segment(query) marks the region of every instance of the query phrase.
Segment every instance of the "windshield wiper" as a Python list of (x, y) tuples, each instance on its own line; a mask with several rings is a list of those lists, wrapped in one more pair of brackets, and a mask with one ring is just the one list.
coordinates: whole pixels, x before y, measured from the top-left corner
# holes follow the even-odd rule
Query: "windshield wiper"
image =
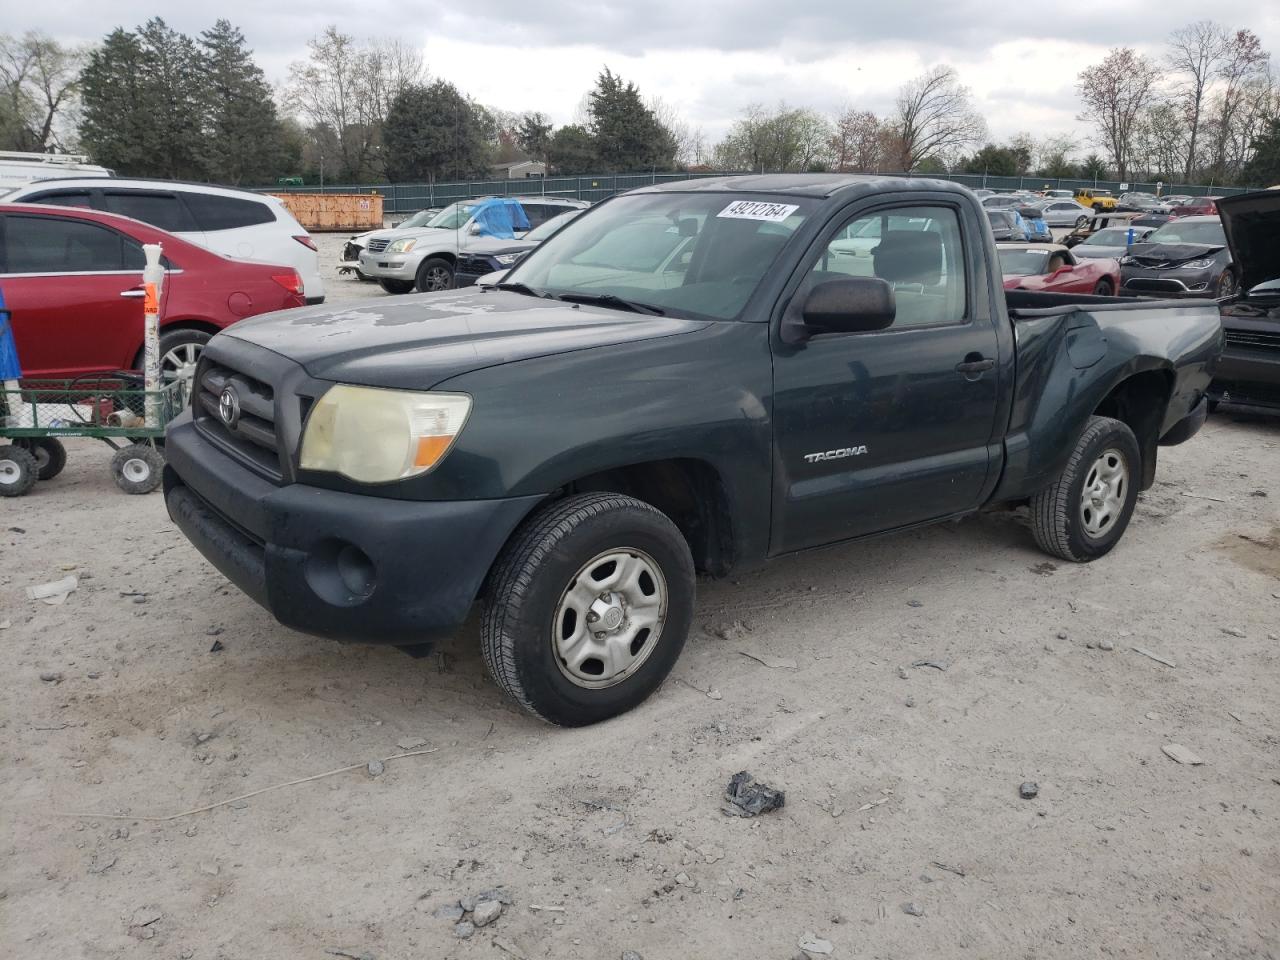
[(558, 295), (554, 298), (567, 302), (596, 305), (627, 310), (632, 312), (656, 316), (665, 316), (665, 312), (660, 308), (647, 304), (622, 298), (612, 294), (596, 294), (567, 293)]
[(550, 294), (536, 289), (528, 285), (521, 282), (501, 282), (493, 285), (497, 289), (505, 290), (539, 298), (554, 299)]

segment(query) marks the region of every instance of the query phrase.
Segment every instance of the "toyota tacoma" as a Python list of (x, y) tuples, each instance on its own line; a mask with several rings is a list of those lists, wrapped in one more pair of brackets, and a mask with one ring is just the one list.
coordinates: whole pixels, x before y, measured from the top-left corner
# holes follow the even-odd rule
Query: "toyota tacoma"
[[(1159, 445), (1184, 442), (1201, 427), (1221, 335), (1217, 306), (1006, 290), (986, 213), (968, 189), (938, 180), (767, 174), (649, 186), (598, 204), (535, 249), (493, 287), (283, 312), (241, 322), (211, 340), (197, 368), (190, 408), (167, 431), (165, 487), (169, 515), (216, 568), (287, 627), (337, 639), (397, 644), (418, 652), (457, 630), (478, 603), (483, 656), (495, 683), (533, 714), (562, 725), (591, 724), (635, 707), (661, 685), (679, 656), (693, 621), (696, 574), (717, 577), (806, 550), (963, 516), (993, 505), (1027, 505), (1035, 542), (1052, 556), (1081, 563), (1105, 556), (1127, 530), (1139, 492), (1154, 483)], [(841, 237), (878, 234), (866, 257), (837, 255)]]

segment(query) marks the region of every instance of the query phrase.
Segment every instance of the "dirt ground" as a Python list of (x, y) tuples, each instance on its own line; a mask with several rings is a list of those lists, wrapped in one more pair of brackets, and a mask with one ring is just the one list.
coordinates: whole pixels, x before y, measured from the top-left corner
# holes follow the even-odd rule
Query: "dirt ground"
[[(785, 561), (731, 581), (701, 583), (694, 634), (670, 681), (639, 710), (593, 729), (557, 730), (518, 713), (485, 677), (474, 623), (432, 657), (415, 661), (395, 649), (339, 645), (282, 629), (220, 577), (168, 522), (160, 494), (128, 498), (110, 483), (106, 447), (76, 440), (65, 474), (0, 507), (0, 756), (0, 942), (21, 958), (573, 958), (614, 960), (630, 949), (648, 960), (796, 956), (804, 935), (831, 942), (833, 958), (1029, 957), (1280, 958), (1280, 421), (1217, 414), (1193, 442), (1163, 451), (1157, 486), (1143, 496), (1128, 534), (1110, 557), (1083, 567), (1047, 561), (1016, 514), (995, 514)], [(719, 811), (727, 779), (741, 769), (786, 792), (785, 808), (748, 820)], [(436, 908), (501, 885), (514, 901), (497, 921), (462, 941)], [(25, 587), (75, 574), (80, 585), (60, 606), (26, 599)], [(175, 819), (150, 821), (349, 765), (356, 769)], [(1205, 764), (1180, 766), (1161, 751), (1172, 743), (1194, 750)], [(429, 749), (435, 752), (389, 761), (375, 778), (366, 762)], [(745, 653), (795, 660), (795, 668), (765, 666)], [(1038, 782), (1038, 798), (1019, 799), (1023, 781)]]

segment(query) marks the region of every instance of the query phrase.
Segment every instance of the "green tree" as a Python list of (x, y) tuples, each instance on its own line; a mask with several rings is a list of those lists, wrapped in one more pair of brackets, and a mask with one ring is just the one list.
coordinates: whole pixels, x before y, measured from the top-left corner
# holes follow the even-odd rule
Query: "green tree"
[(591, 133), (602, 169), (609, 171), (621, 171), (653, 168), (668, 169), (673, 168), (677, 146), (670, 131), (664, 128), (652, 110), (644, 104), (637, 86), (612, 73), (607, 66), (598, 76), (596, 86), (589, 94), (587, 108)]
[(382, 130), (387, 174), (392, 182), (417, 180), (462, 179), (487, 174), (491, 146), (486, 136), (485, 119), (478, 107), (447, 81), (436, 81), (426, 86), (417, 84), (407, 87), (392, 102)]
[(1242, 170), (1242, 180), (1246, 185), (1261, 186), (1268, 186), (1280, 184), (1280, 118), (1270, 120), (1264, 131), (1251, 142), (1252, 157)]
[(30, 32), (19, 38), (0, 33), (0, 149), (40, 152), (65, 148), (63, 121), (77, 98), (83, 55), (80, 51), (62, 46), (59, 42), (42, 33)]
[(770, 111), (758, 104), (749, 106), (715, 150), (716, 165), (724, 169), (775, 172), (796, 172), (825, 169), (832, 151), (833, 131), (827, 120), (812, 110), (790, 108), (783, 102)]
[(204, 78), (201, 87), (204, 128), (202, 165), (206, 175), (218, 182), (234, 184), (268, 182), (284, 167), (286, 160), (282, 127), (263, 72), (253, 60), (242, 33), (225, 19), (221, 19), (199, 36), (200, 66)]
[(539, 111), (523, 114), (516, 128), (516, 140), (520, 148), (530, 157), (547, 162), (553, 130), (553, 125), (547, 116)]
[(91, 52), (81, 76), (83, 113), (80, 129), (81, 142), (95, 160), (125, 175), (148, 175), (154, 172), (151, 163), (152, 138), (148, 121), (150, 102), (144, 71), (146, 55), (137, 33), (118, 28), (108, 35), (101, 46)]
[(558, 174), (573, 175), (600, 171), (600, 162), (596, 149), (596, 142), (589, 130), (577, 125), (570, 125), (559, 128), (550, 139), (549, 148), (550, 159)]
[(1020, 172), (1019, 157), (1012, 148), (988, 144), (961, 163), (961, 172), (997, 176), (1017, 176)]
[(1092, 179), (1097, 180), (1106, 179), (1109, 172), (1105, 158), (1095, 153), (1091, 153), (1080, 163), (1079, 172), (1081, 179)]

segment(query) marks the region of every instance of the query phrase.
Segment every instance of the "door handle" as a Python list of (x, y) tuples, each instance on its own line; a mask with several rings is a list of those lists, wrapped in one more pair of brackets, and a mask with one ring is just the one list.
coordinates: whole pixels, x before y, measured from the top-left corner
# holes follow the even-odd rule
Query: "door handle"
[(127, 298), (143, 298), (146, 294), (145, 290), (141, 289), (130, 289), (121, 292), (119, 296)]
[(976, 359), (968, 359), (956, 365), (956, 371), (966, 375), (979, 374), (993, 368), (995, 364), (994, 359), (980, 357)]

